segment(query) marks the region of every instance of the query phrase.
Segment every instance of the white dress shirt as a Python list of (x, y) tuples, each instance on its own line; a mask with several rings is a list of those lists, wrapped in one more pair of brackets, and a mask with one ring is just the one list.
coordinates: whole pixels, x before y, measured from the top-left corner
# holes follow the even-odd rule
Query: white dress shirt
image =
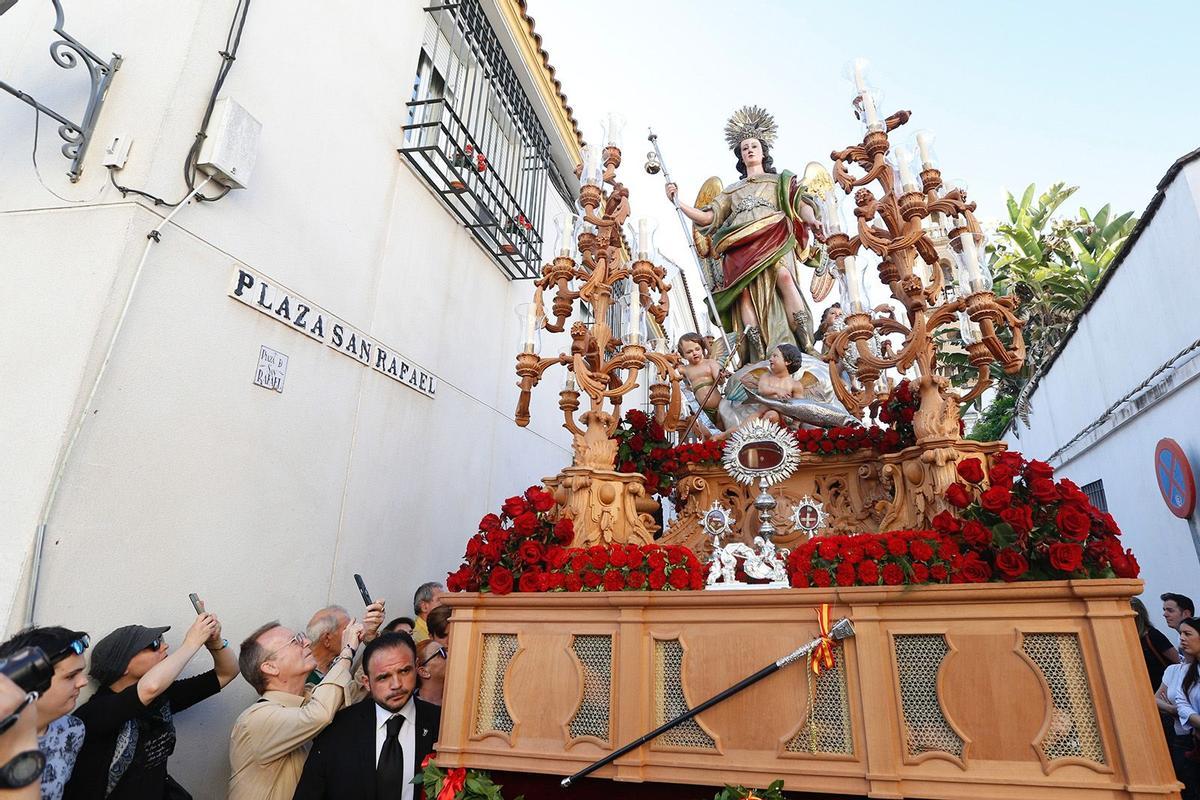
[[(1186, 662), (1167, 666), (1163, 675), (1162, 683), (1166, 688), (1167, 699), (1173, 701), (1176, 694), (1182, 695), (1182, 682), (1187, 666)], [(1184, 735), (1190, 730), (1190, 726), (1186, 727), (1177, 716), (1174, 720), (1174, 731), (1176, 735)]]
[(386, 727), (388, 720), (397, 715), (405, 719), (398, 736), (403, 756), (403, 766), (404, 788), (400, 800), (414, 800), (414, 787), (411, 781), (415, 775), (416, 743), (416, 712), (414, 699), (411, 695), (406, 704), (395, 714), (376, 704), (375, 762), (377, 766), (387, 735)]

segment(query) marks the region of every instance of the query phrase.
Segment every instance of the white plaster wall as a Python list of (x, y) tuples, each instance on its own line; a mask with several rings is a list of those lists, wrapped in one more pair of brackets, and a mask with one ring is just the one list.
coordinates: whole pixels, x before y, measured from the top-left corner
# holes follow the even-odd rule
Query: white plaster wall
[[(1031, 428), (1019, 427), (1020, 437), (1006, 436), (1009, 446), (1031, 457), (1046, 459), (1200, 334), (1194, 310), (1200, 306), (1200, 281), (1194, 269), (1194, 255), (1200, 247), (1199, 163), (1191, 163), (1168, 187), (1162, 206), (1094, 305), (1081, 320), (1076, 332), (1032, 396)], [(1108, 507), (1142, 566), (1143, 598), (1160, 630), (1168, 632), (1158, 615), (1160, 593), (1179, 591), (1200, 601), (1200, 563), (1187, 522), (1172, 515), (1162, 499), (1154, 476), (1153, 455), (1155, 445), (1163, 436), (1177, 439), (1195, 469), (1200, 468), (1200, 425), (1196, 425), (1196, 410), (1200, 405), (1200, 380), (1179, 383), (1168, 396), (1149, 404), (1087, 449), (1071, 448), (1058, 458), (1057, 473), (1081, 485), (1102, 479)]]
[[(530, 299), (529, 282), (509, 282), (396, 153), (424, 18), (419, 2), (359, 4), (352, 13), (335, 4), (254, 0), (237, 62), (222, 94), (241, 102), (264, 126), (252, 186), (217, 203), (186, 207), (152, 250), (51, 512), (37, 601), (37, 621), (82, 627), (97, 637), (128, 621), (172, 625), (176, 643), (191, 618), (186, 593), (196, 591), (220, 614), (231, 642), (272, 617), (296, 627), (328, 601), (359, 608), (351, 574), (360, 571), (394, 616), (408, 611), (414, 586), (453, 569), (480, 516), (571, 460), (557, 405), (558, 371), (551, 370), (533, 396), (530, 428), (515, 427), (517, 304)], [(105, 188), (100, 144), (117, 131), (135, 136), (134, 148), (120, 181), (175, 199), (182, 193), (181, 164), (201, 116), (234, 4), (231, 0), (130, 1), (116, 14), (104, 4), (69, 3), (67, 29), (94, 49), (124, 54), (82, 182), (69, 185), (53, 131), (42, 130), (40, 169), (51, 188), (81, 205), (54, 198), (38, 181), (31, 166), (32, 110), (5, 94), (0, 106), (0, 308), (8, 333), (0, 352), (0, 619), (19, 625), (35, 532), (57, 459), (82, 409), (151, 229), (164, 215)], [(436, 399), (428, 399), (226, 296), (237, 264), (266, 275), (428, 368), (441, 379)], [(239, 680), (217, 698), (179, 716), (180, 743), (171, 770), (198, 798), (224, 797), (228, 730), (253, 693)], [(0, 75), (53, 105), (76, 97), (45, 55), (50, 23), (39, 3), (19, 3), (0, 23)], [(251, 384), (260, 344), (290, 356), (283, 394)], [(550, 192), (544, 227), (563, 204)], [(562, 335), (545, 340), (546, 350), (562, 348)], [(188, 671), (207, 668), (202, 654)]]

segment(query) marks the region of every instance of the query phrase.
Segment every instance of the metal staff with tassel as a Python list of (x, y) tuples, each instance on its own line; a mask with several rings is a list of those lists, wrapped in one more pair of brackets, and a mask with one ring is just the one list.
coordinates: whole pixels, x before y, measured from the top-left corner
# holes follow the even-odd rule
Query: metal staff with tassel
[(824, 604), (817, 613), (821, 629), (820, 636), (672, 720), (613, 752), (561, 781), (562, 788), (569, 788), (580, 779), (605, 766), (626, 754), (777, 671), (801, 659), (812, 656), (812, 670), (817, 676), (822, 670), (834, 667), (833, 643), (854, 636), (854, 627), (848, 618), (841, 618), (830, 628), (828, 624), (828, 604)]

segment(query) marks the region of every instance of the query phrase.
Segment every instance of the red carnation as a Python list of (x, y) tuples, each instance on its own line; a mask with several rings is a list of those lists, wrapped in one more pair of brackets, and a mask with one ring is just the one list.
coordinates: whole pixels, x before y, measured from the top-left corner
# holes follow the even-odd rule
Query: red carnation
[(705, 582), (705, 576), (698, 570), (690, 573), (689, 584), (689, 589), (695, 591), (703, 589)]
[(526, 498), (536, 512), (544, 512), (549, 510), (554, 507), (555, 503), (553, 496), (548, 492), (537, 487), (531, 487), (526, 493)]
[(668, 579), (671, 586), (680, 590), (687, 589), (689, 584), (689, 575), (686, 570), (677, 568), (671, 572)]
[(502, 566), (498, 566), (492, 569), (488, 577), (488, 585), (492, 593), (499, 595), (505, 595), (511, 592), (513, 588), (513, 576), (510, 570)]
[(829, 571), (824, 569), (818, 569), (813, 571), (811, 577), (811, 581), (814, 586), (822, 588), (826, 588), (831, 586), (833, 581), (832, 577)]
[(539, 524), (539, 518), (533, 513), (527, 511), (516, 516), (513, 521), (513, 528), (520, 536), (529, 536), (536, 530)]
[(569, 545), (573, 542), (574, 536), (573, 523), (571, 519), (567, 518), (561, 518), (555, 525), (554, 530), (554, 534), (559, 543), (565, 546)]
[(1030, 460), (1025, 467), (1025, 476), (1030, 479), (1043, 478), (1049, 479), (1053, 477), (1054, 471), (1050, 465), (1044, 462), (1036, 460)]
[(623, 547), (619, 546), (613, 546), (609, 554), (609, 562), (613, 567), (622, 568), (627, 565), (626, 553)]
[(838, 551), (838, 542), (830, 538), (822, 537), (818, 545), (818, 553), (820, 557), (826, 560), (831, 560), (837, 557)]
[(589, 547), (589, 559), (591, 566), (595, 569), (604, 569), (609, 564), (609, 557), (607, 551), (602, 547), (598, 546)]
[(980, 498), (980, 503), (984, 509), (997, 513), (1006, 508), (1011, 504), (1011, 492), (1008, 488), (1001, 486), (993, 486), (983, 493)]
[(938, 531), (945, 534), (958, 533), (961, 529), (961, 524), (958, 518), (948, 511), (942, 511), (932, 519), (932, 526)]
[(653, 570), (662, 570), (666, 564), (666, 558), (661, 550), (656, 549), (648, 553), (646, 557), (647, 565)]
[(980, 459), (976, 458), (970, 458), (959, 462), (956, 468), (958, 475), (970, 483), (978, 484), (983, 480), (984, 474)]
[(925, 540), (918, 539), (911, 542), (909, 548), (913, 558), (919, 561), (927, 561), (933, 557), (934, 553), (933, 547)]
[(501, 529), (501, 520), (496, 514), (486, 514), (481, 520), (479, 524), (479, 530), (483, 532), (489, 532)]
[(965, 485), (956, 482), (948, 487), (945, 493), (946, 500), (952, 505), (958, 508), (966, 508), (971, 502), (971, 498)]
[(644, 559), (642, 552), (637, 545), (628, 545), (625, 549), (626, 563), (629, 568), (634, 569), (642, 566)]
[(1057, 488), (1053, 482), (1047, 478), (1035, 478), (1030, 481), (1030, 489), (1032, 497), (1042, 503), (1050, 503), (1059, 500)]
[(908, 550), (907, 545), (903, 538), (894, 535), (888, 537), (886, 541), (886, 546), (889, 553), (894, 556), (901, 556), (907, 554)]
[(640, 590), (646, 585), (647, 577), (645, 572), (638, 570), (632, 570), (627, 577), (627, 584), (630, 589), (636, 590)]
[(928, 582), (930, 575), (930, 569), (923, 564), (920, 563), (916, 563), (912, 565), (913, 576), (912, 574), (912, 582), (915, 584), (923, 584)]
[(991, 545), (993, 536), (992, 531), (987, 527), (975, 520), (969, 520), (963, 525), (962, 534), (963, 539), (971, 546), (977, 548), (983, 548)]
[(873, 585), (877, 583), (879, 579), (879, 572), (878, 563), (873, 560), (865, 560), (858, 564), (857, 570), (859, 579), (862, 584)]
[(1019, 534), (1027, 534), (1032, 530), (1033, 526), (1032, 507), (1025, 505), (1017, 505), (1001, 510), (1000, 515), (1001, 519), (1008, 524)]
[(564, 577), (564, 587), (567, 591), (574, 592), (582, 591), (583, 583), (580, 577), (574, 574), (569, 574)]
[(959, 548), (957, 542), (952, 539), (943, 539), (938, 545), (938, 558), (945, 560), (949, 560), (959, 554)]
[(1053, 567), (1064, 572), (1071, 573), (1079, 569), (1082, 563), (1083, 555), (1083, 548), (1077, 544), (1058, 542), (1050, 545), (1049, 556), (1050, 563)]
[(519, 496), (514, 496), (505, 500), (502, 506), (503, 513), (512, 518), (526, 512), (527, 506), (523, 498)]
[(851, 545), (844, 548), (842, 552), (842, 556), (845, 562), (852, 564), (856, 564), (862, 561), (865, 554), (863, 548), (858, 545)]
[(545, 559), (550, 568), (556, 570), (561, 570), (566, 566), (570, 556), (569, 552), (562, 547), (555, 545), (546, 549), (545, 555)]
[(520, 543), (518, 550), (518, 554), (523, 561), (528, 564), (536, 564), (543, 558), (544, 554), (543, 544), (531, 539), (526, 539)]
[(947, 579), (949, 573), (945, 565), (939, 564), (935, 564), (930, 567), (929, 571), (930, 577), (934, 580), (939, 582), (944, 581)]
[(665, 573), (662, 569), (653, 569), (648, 576), (648, 584), (651, 590), (657, 591), (662, 589), (665, 584), (667, 579)]
[(995, 560), (996, 567), (1006, 581), (1013, 581), (1019, 578), (1028, 571), (1029, 565), (1024, 555), (1010, 548), (1004, 548), (997, 553)]
[(621, 573), (617, 571), (610, 571), (604, 574), (603, 583), (605, 591), (619, 591), (625, 588), (625, 580)]
[(843, 562), (836, 568), (836, 581), (838, 586), (852, 586), (856, 578), (856, 570), (853, 564), (847, 562)]
[(902, 568), (896, 563), (887, 563), (882, 570), (883, 584), (892, 586), (899, 585), (904, 582), (904, 573)]
[(1055, 520), (1058, 530), (1064, 539), (1077, 542), (1086, 539), (1091, 527), (1091, 519), (1089, 515), (1072, 504), (1064, 504), (1057, 512)]
[(602, 582), (602, 578), (600, 573), (593, 571), (589, 571), (584, 573), (582, 577), (584, 586), (590, 589), (598, 588)]
[(874, 559), (879, 559), (884, 557), (887, 551), (883, 543), (877, 539), (873, 538), (866, 542), (864, 548), (867, 555)]

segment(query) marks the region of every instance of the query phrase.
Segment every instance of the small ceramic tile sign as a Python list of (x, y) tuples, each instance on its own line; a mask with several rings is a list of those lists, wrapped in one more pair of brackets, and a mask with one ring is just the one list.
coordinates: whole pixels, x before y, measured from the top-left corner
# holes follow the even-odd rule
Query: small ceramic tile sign
[(258, 363), (253, 381), (255, 385), (282, 393), (288, 362), (288, 356), (265, 346), (260, 346)]

